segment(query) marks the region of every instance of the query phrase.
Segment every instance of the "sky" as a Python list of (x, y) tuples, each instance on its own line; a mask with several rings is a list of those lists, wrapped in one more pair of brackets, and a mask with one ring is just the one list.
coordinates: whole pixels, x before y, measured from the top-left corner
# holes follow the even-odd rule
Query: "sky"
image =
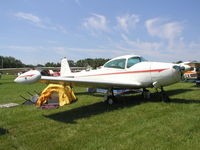
[(134, 0), (0, 0), (0, 55), (5, 56), (11, 56), (21, 60), (24, 64), (44, 64), (47, 62), (58, 62), (64, 57), (76, 61), (80, 59), (91, 58), (112, 58), (123, 55), (130, 54), (140, 55), (151, 61), (174, 62), (179, 60), (186, 61), (196, 60), (200, 61), (200, 1), (198, 0)]

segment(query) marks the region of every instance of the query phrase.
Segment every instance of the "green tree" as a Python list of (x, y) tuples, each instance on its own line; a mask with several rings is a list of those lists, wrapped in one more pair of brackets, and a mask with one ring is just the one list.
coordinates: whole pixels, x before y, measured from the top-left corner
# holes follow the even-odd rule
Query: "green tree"
[(88, 58), (87, 59), (79, 60), (76, 62), (76, 66), (79, 67), (85, 67), (89, 66), (95, 69), (96, 68), (101, 66), (106, 63), (109, 59), (97, 58), (94, 59)]
[(45, 64), (45, 67), (60, 67), (60, 63), (48, 62)]
[(1, 68), (16, 68), (25, 67), (25, 63), (24, 65), (20, 60), (16, 59), (15, 58), (10, 56), (8, 57), (0, 56), (1, 64)]
[(76, 65), (76, 63), (72, 60), (68, 60), (69, 66), (71, 67), (75, 67)]

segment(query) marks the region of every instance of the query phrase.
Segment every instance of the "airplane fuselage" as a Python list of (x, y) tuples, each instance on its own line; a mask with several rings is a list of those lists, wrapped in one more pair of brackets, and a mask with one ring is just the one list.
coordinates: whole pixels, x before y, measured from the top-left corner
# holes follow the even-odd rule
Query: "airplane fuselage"
[(177, 82), (181, 80), (180, 72), (173, 68), (174, 64), (168, 63), (148, 62), (140, 62), (129, 68), (123, 69), (119, 69), (107, 68), (103, 67), (100, 69), (95, 70), (85, 71), (82, 72), (69, 74), (69, 76), (65, 76), (65, 77), (70, 78), (75, 78), (84, 80), (99, 80), (107, 82), (108, 81), (115, 82), (116, 84), (120, 83), (124, 83), (130, 87), (135, 87), (137, 86), (132, 86), (131, 83), (135, 84), (136, 83), (141, 83), (139, 84), (138, 84), (138, 88), (143, 87), (148, 87), (159, 86), (164, 86), (172, 84)]
[[(28, 72), (19, 76), (19, 77), (15, 79), (15, 82), (22, 83), (32, 83), (38, 80), (45, 83), (50, 83), (63, 84), (73, 86), (99, 87), (100, 88), (142, 88), (153, 87), (158, 88), (172, 84), (180, 81), (181, 77), (181, 72), (183, 67), (177, 65), (172, 63), (152, 62), (147, 61), (141, 57), (136, 55), (127, 55), (115, 58), (109, 61), (103, 66), (99, 69), (79, 72), (77, 73), (70, 73), (70, 70), (65, 70), (66, 73), (61, 75), (60, 77), (52, 77), (42, 76), (36, 70)], [(68, 66), (63, 69), (70, 68)]]

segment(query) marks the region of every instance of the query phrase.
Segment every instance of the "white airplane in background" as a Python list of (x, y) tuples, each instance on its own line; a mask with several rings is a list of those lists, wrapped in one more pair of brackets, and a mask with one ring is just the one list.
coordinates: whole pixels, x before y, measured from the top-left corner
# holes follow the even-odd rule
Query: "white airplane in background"
[(61, 61), (61, 76), (58, 77), (42, 76), (38, 70), (32, 70), (25, 73), (16, 78), (14, 81), (18, 83), (33, 83), (39, 80), (43, 83), (50, 83), (68, 85), (72, 87), (75, 86), (82, 86), (87, 87), (108, 89), (107, 102), (111, 104), (114, 102), (115, 98), (113, 92), (114, 89), (125, 89), (129, 88), (137, 89), (142, 88), (144, 96), (150, 95), (148, 90), (145, 88), (152, 88), (161, 89), (161, 94), (162, 100), (166, 102), (169, 100), (168, 96), (164, 93), (163, 87), (177, 82), (181, 80), (182, 73), (191, 69), (191, 67), (187, 65), (180, 65), (171, 63), (153, 62), (146, 61), (143, 57), (136, 55), (124, 55), (126, 56), (117, 57), (111, 60), (104, 64), (101, 68), (96, 70), (84, 71), (76, 73), (71, 73), (68, 63), (66, 58)]
[(54, 71), (50, 69), (49, 71), (48, 69), (49, 74), (52, 76), (60, 76), (60, 73), (58, 71), (54, 72)]
[(200, 78), (200, 68), (199, 70), (200, 66), (200, 62), (192, 61), (194, 62), (185, 62), (184, 64), (191, 66), (193, 68), (191, 70), (184, 73), (184, 77), (187, 81), (187, 79), (191, 80), (189, 79), (199, 80)]

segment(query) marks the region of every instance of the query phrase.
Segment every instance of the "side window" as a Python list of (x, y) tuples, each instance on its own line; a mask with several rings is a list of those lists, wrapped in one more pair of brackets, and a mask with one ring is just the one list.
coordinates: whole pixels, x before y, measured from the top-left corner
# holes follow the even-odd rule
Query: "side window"
[(116, 59), (118, 60), (114, 60), (109, 62), (104, 65), (104, 67), (111, 68), (115, 68), (124, 69), (125, 67), (125, 65), (126, 59)]
[(127, 64), (127, 68), (129, 68), (135, 64), (141, 62), (140, 58), (138, 57), (131, 57), (133, 58), (129, 58)]

